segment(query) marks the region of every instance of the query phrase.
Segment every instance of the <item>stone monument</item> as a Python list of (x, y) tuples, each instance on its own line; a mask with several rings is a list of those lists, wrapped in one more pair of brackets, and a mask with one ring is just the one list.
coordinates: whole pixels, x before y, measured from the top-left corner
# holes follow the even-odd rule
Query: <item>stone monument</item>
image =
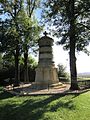
[(53, 60), (53, 53), (52, 48), (54, 40), (52, 38), (48, 37), (46, 32), (45, 32), (43, 37), (42, 37), (38, 40), (39, 48), (39, 58), (38, 67), (36, 68), (36, 72), (35, 83), (38, 89), (40, 88), (41, 89), (49, 87), (50, 85), (59, 83), (59, 82), (57, 74), (57, 69), (55, 67)]

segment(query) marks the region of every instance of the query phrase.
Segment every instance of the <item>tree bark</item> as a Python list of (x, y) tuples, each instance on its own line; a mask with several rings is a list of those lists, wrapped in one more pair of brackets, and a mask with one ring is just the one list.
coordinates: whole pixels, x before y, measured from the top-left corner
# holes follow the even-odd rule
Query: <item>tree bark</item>
[(17, 44), (16, 48), (15, 61), (15, 77), (14, 86), (19, 86), (19, 81), (20, 83), (19, 78), (19, 48)]
[(26, 50), (24, 54), (24, 80), (25, 82), (29, 82), (28, 75), (28, 64), (27, 66), (28, 60), (28, 50)]
[(76, 63), (75, 49), (76, 42), (75, 35), (75, 22), (74, 9), (74, 3), (75, 1), (74, 0), (70, 0), (70, 67), (71, 81), (71, 85), (70, 89), (72, 90), (76, 90), (79, 89), (77, 80), (77, 76)]
[[(17, 37), (16, 40), (16, 47), (15, 60), (15, 77), (14, 86), (19, 86), (19, 81), (20, 83), (19, 78), (19, 41)], [(18, 31), (18, 24), (16, 20), (17, 14), (18, 14), (17, 9), (16, 3), (14, 3), (14, 17), (13, 18), (15, 23), (16, 29), (17, 33)]]
[[(70, 89), (72, 90), (76, 90), (79, 89), (77, 79), (77, 74), (76, 63), (75, 50), (75, 43), (71, 43), (73, 42), (69, 43), (71, 44), (70, 47), (70, 67), (71, 81), (71, 85)], [(74, 40), (71, 39), (72, 42)]]

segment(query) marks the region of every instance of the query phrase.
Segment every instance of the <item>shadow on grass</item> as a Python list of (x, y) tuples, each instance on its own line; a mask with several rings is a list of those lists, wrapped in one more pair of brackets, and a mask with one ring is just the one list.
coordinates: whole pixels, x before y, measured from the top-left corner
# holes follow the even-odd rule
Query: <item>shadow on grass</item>
[(1, 91), (3, 92), (0, 92), (0, 100), (10, 98), (14, 96), (15, 95), (13, 95), (10, 93), (5, 91)]
[[(75, 108), (75, 107), (72, 100), (74, 96), (72, 95), (66, 102), (62, 100), (61, 101), (62, 97), (59, 95), (53, 95), (49, 96), (48, 98), (48, 96), (45, 98), (36, 100), (30, 99), (23, 102), (23, 103), (19, 105), (15, 104), (17, 105), (13, 104), (6, 104), (3, 108), (3, 110), (0, 106), (0, 118), (3, 120), (37, 120), (41, 119), (43, 120), (43, 117), (44, 113), (49, 112), (55, 112), (59, 109), (57, 108), (61, 108), (62, 109), (63, 108), (71, 110), (74, 110)], [(54, 101), (55, 103), (53, 104), (52, 102)], [(47, 120), (49, 120), (48, 117)]]
[[(56, 112), (60, 109), (67, 109), (71, 111), (76, 109), (76, 108), (73, 102), (73, 99), (79, 95), (83, 93), (78, 93), (76, 94), (72, 93), (74, 94), (64, 95), (55, 95), (45, 96), (47, 97), (43, 96), (42, 95), (43, 99), (42, 100), (40, 96), (35, 96), (31, 97), (30, 95), (29, 99), (24, 100), (22, 104), (12, 103), (14, 102), (4, 105), (5, 106), (0, 106), (0, 120), (43, 120), (43, 118), (44, 114), (48, 112), (53, 113), (51, 112)], [(12, 96), (4, 97), (6, 96), (1, 97), (4, 99), (5, 98), (3, 97), (8, 98)], [(50, 120), (51, 119), (47, 117), (47, 119), (44, 119), (46, 120)], [(37, 99), (37, 97), (40, 97), (40, 99)], [(17, 98), (18, 100), (19, 102), (19, 97)], [(0, 95), (1, 96), (4, 94)], [(20, 98), (22, 98), (21, 96)], [(36, 99), (33, 99), (34, 98)]]

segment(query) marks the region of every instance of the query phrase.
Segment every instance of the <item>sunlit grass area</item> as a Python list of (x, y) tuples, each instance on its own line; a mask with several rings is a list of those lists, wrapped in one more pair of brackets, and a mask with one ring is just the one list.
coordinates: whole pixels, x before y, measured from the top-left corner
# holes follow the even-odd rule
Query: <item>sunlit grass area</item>
[(90, 80), (90, 77), (79, 77), (76, 79), (81, 80)]
[(1, 93), (0, 91), (0, 120), (90, 120), (90, 91), (81, 94), (65, 95), (67, 96), (54, 95), (32, 96), (26, 96), (22, 97), (10, 95), (11, 94), (2, 91)]

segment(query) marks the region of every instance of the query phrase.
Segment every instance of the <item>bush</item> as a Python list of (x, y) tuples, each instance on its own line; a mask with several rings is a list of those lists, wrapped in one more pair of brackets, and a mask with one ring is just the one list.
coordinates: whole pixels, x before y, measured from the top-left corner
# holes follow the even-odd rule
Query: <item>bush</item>
[(9, 67), (11, 68), (4, 68), (0, 69), (0, 85), (1, 85), (5, 86), (13, 83), (12, 78), (14, 78), (15, 72), (15, 71), (14, 67)]
[(66, 67), (64, 65), (60, 64), (58, 64), (58, 74), (59, 80), (65, 82), (69, 81), (69, 76), (67, 72), (66, 71)]

